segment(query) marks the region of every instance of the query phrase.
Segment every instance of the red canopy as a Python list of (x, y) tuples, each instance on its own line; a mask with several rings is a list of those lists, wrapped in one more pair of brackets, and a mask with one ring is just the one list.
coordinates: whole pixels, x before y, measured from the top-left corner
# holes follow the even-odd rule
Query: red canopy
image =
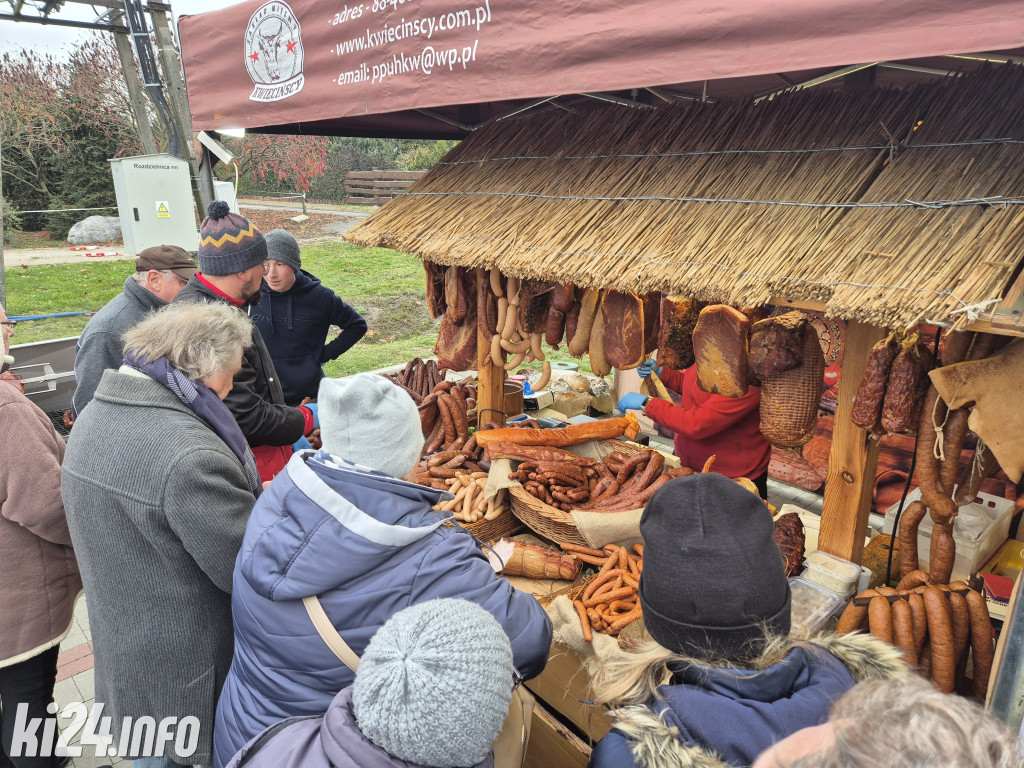
[[(655, 86), (702, 96), (703, 81), (712, 81), (711, 96), (740, 95), (784, 86), (787, 80), (773, 73), (819, 74), (824, 68), (970, 52), (1006, 50), (1024, 45), (1024, 4), (1016, 0), (862, 0), (840, 3), (817, 0), (750, 0), (715, 4), (700, 0), (592, 0), (588, 2), (512, 0), (348, 0), (328, 4), (314, 0), (250, 0), (228, 9), (181, 18), (179, 31), (195, 130), (235, 128), (286, 133), (453, 137), (466, 134), (468, 127), (541, 98), (570, 94), (619, 92)], [(947, 58), (939, 65), (954, 70), (959, 66)]]

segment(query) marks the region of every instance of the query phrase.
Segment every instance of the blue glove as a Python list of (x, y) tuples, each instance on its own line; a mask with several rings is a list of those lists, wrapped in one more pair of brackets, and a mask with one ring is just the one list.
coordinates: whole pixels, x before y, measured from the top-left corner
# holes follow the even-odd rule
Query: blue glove
[(642, 410), (648, 397), (639, 393), (630, 392), (623, 395), (618, 401), (617, 408), (620, 412), (624, 413), (628, 410)]
[(316, 403), (308, 403), (300, 407), (304, 408), (309, 409), (313, 416), (313, 422), (314, 420), (313, 428), (316, 429), (320, 428), (320, 425), (318, 415), (318, 407)]
[(653, 359), (648, 359), (635, 370), (641, 378), (646, 378), (654, 371), (660, 378), (662, 371), (662, 367), (656, 365), (656, 361)]
[(306, 437), (302, 437), (292, 445), (293, 453), (301, 450), (312, 450), (312, 446)]

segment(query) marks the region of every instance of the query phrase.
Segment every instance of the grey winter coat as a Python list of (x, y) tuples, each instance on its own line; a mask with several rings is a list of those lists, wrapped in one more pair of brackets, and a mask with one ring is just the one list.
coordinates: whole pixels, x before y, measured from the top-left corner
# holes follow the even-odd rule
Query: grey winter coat
[(210, 764), (215, 704), (233, 655), (230, 598), (233, 566), (254, 501), (239, 461), (217, 434), (166, 387), (140, 374), (106, 371), (92, 401), (81, 413), (69, 442), (64, 462), (62, 487), (68, 521), (88, 597), (95, 655), (96, 701), (105, 705), (104, 716), (111, 716), (116, 740), (123, 717), (197, 717), (201, 723), (198, 752), (177, 758), (180, 763)]
[[(411, 764), (394, 757), (365, 738), (358, 727), (352, 707), (352, 688), (348, 687), (334, 697), (324, 717), (292, 718), (270, 727), (247, 743), (232, 759), (226, 768), (417, 768)], [(489, 756), (473, 768), (493, 768), (493, 754)]]
[(118, 369), (123, 361), (123, 334), (139, 323), (147, 313), (163, 307), (167, 304), (130, 277), (125, 280), (124, 291), (112, 299), (90, 319), (76, 346), (75, 372), (76, 386), (72, 401), (72, 410), (76, 417), (93, 397), (105, 369)]

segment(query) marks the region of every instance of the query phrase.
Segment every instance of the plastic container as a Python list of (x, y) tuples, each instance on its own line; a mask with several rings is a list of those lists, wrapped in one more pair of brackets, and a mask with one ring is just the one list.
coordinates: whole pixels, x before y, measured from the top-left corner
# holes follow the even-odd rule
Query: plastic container
[(849, 596), (856, 589), (861, 573), (860, 566), (822, 551), (816, 550), (808, 554), (804, 562), (805, 568), (802, 577), (835, 593), (844, 596)]
[(789, 578), (792, 595), (790, 635), (797, 639), (809, 639), (819, 632), (844, 603), (844, 597), (806, 579), (801, 576)]
[[(1012, 501), (980, 492), (975, 502), (961, 507), (958, 517), (954, 522), (953, 538), (956, 544), (956, 553), (951, 581), (965, 580), (978, 571), (983, 564), (993, 555), (1007, 539), (1014, 505)], [(918, 531), (918, 547), (919, 563), (923, 570), (927, 571), (932, 525), (931, 517), (927, 514), (920, 524)], [(964, 535), (962, 526), (968, 517), (985, 520), (986, 524), (983, 530), (972, 535)], [(884, 532), (891, 533), (898, 503), (886, 510)], [(912, 502), (921, 498), (920, 489), (914, 489), (907, 497), (904, 509)]]

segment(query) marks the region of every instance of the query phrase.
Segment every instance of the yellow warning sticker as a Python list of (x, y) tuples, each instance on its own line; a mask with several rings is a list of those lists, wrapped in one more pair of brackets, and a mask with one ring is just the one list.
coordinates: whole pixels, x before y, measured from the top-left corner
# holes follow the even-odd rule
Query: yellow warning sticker
[(168, 206), (167, 201), (156, 201), (156, 210), (157, 218), (170, 218), (171, 216)]

